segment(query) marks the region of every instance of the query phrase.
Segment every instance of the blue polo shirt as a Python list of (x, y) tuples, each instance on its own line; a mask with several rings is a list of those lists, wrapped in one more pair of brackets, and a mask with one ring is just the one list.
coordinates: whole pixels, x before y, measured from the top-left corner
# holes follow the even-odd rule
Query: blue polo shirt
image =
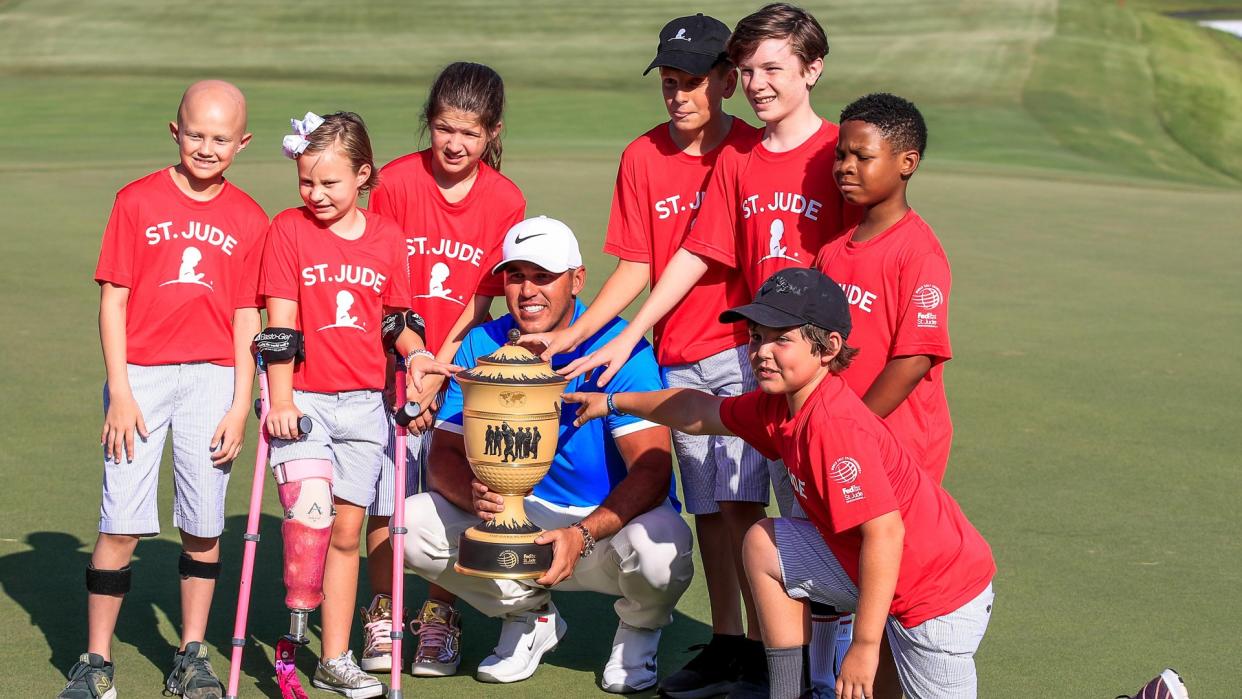
[[(560, 506), (598, 506), (629, 472), (615, 444), (615, 439), (630, 433), (657, 426), (652, 422), (630, 415), (610, 415), (605, 418), (592, 420), (581, 427), (573, 426), (578, 404), (562, 404), (557, 452), (548, 473), (532, 492), (536, 497)], [(659, 390), (663, 388), (657, 363), (650, 345), (644, 340), (637, 346), (629, 359), (603, 389), (584, 375), (571, 380), (566, 387), (565, 392), (618, 392)], [(476, 366), (477, 358), (491, 353), (506, 342), (508, 331), (517, 325), (510, 314), (472, 329), (463, 341), (453, 362), (466, 369)], [(616, 318), (572, 352), (555, 355), (551, 363), (554, 368), (559, 368), (603, 346), (621, 332), (628, 324), (622, 319)], [(436, 428), (462, 434), (462, 392), (456, 380), (451, 380), (437, 418)], [(575, 301), (574, 322), (587, 309), (581, 302)], [(670, 497), (675, 501), (675, 485), (670, 478)]]

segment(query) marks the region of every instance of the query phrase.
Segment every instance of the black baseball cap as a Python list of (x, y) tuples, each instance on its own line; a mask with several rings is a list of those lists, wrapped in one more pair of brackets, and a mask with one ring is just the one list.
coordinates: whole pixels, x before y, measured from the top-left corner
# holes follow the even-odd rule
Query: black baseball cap
[(694, 75), (706, 75), (714, 65), (725, 56), (725, 45), (731, 34), (730, 29), (718, 19), (700, 13), (693, 16), (681, 17), (670, 22), (661, 30), (656, 56), (643, 75), (658, 67), (667, 67), (681, 70)]
[(764, 282), (752, 303), (725, 311), (719, 317), (720, 322), (725, 323), (748, 320), (763, 326), (779, 328), (812, 324), (825, 330), (838, 332), (843, 338), (848, 338), (851, 328), (850, 313), (845, 293), (835, 281), (817, 270), (805, 268), (786, 268), (775, 273)]

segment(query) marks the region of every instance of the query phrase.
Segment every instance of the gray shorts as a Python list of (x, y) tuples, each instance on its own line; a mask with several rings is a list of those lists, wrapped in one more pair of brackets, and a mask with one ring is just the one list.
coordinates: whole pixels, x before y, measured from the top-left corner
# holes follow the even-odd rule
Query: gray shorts
[[(738, 437), (714, 435), (689, 435), (673, 430), (673, 443), (681, 476), (686, 512), (698, 515), (719, 512), (719, 501), (737, 501), (767, 503), (770, 475), (767, 460)], [(741, 346), (720, 352), (693, 363), (662, 368), (664, 383), (671, 388), (692, 388), (723, 397), (739, 395), (755, 385), (747, 356), (747, 346)]]
[[(386, 411), (388, 434), (374, 499), (367, 511), (367, 515), (387, 517), (393, 515), (395, 465), (393, 460), (395, 452), (395, 423), (390, 411)], [(425, 474), (426, 455), (429, 450), (433, 430), (429, 430), (420, 435), (406, 434), (405, 493), (407, 497), (422, 492), (426, 483)]]
[[(886, 631), (905, 695), (911, 699), (972, 699), (977, 696), (977, 678), (974, 657), (988, 626), (993, 602), (993, 589), (990, 583), (980, 594), (953, 612), (931, 619), (911, 628), (904, 627), (895, 619), (889, 616)], [(858, 600), (858, 589), (845, 572), (813, 524), (804, 519), (781, 518), (776, 520), (774, 528), (783, 581), (787, 593), (794, 599), (807, 599), (832, 605), (843, 611), (855, 611)]]
[[(232, 463), (216, 467), (211, 460), (211, 439), (233, 401), (234, 368), (205, 363), (150, 366), (128, 365), (129, 384), (149, 433), (145, 440), (136, 435), (133, 461), (116, 463), (105, 457), (99, 527), (101, 533), (135, 535), (154, 535), (160, 532), (157, 498), (159, 469), (168, 433), (172, 430), (173, 476), (173, 525), (189, 535), (207, 538), (217, 537), (223, 532), (225, 499)], [(102, 393), (105, 415), (109, 404), (107, 385)]]
[(359, 390), (334, 393), (320, 393), (294, 390), (294, 404), (315, 423), (312, 431), (293, 441), (272, 439), (270, 462), (273, 466), (296, 459), (323, 459), (332, 461), (334, 477), (332, 489), (335, 497), (362, 507), (369, 507), (374, 498), (385, 447), (390, 434), (381, 392), (376, 390)]

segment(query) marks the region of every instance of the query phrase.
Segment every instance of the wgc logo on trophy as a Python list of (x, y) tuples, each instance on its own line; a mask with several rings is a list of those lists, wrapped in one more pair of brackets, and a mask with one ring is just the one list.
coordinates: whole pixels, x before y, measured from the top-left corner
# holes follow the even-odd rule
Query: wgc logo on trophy
[(476, 478), (504, 498), (504, 510), (493, 519), (467, 529), (462, 535), (455, 569), (463, 574), (500, 579), (540, 578), (552, 563), (552, 545), (533, 543), (543, 533), (525, 514), (523, 500), (546, 474), (556, 454), (562, 394), (568, 381), (553, 371), (549, 364), (515, 343), (520, 334), (516, 328), (509, 331), (507, 344), (479, 359), (476, 368), (456, 374), (464, 399), (463, 420), (466, 457)]

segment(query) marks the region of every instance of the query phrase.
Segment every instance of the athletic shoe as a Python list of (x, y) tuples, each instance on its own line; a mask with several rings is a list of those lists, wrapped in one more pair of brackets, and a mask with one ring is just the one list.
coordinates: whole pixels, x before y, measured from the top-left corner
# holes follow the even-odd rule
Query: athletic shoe
[(693, 645), (688, 649), (701, 651), (681, 669), (664, 679), (660, 684), (660, 693), (672, 699), (703, 699), (727, 693), (731, 690), (739, 672), (739, 654), (744, 645), (744, 636), (715, 634), (709, 643)]
[(411, 665), (411, 674), (420, 677), (441, 677), (454, 675), (460, 663), (460, 615), (451, 605), (435, 600), (425, 601), (419, 615), (410, 625), (411, 632), (418, 637), (416, 653)]
[(363, 671), (356, 663), (351, 651), (347, 650), (337, 657), (319, 662), (312, 680), (313, 687), (338, 693), (350, 699), (363, 699), (379, 696), (384, 693), (384, 686), (380, 681)]
[(187, 644), (185, 651), (174, 654), (174, 667), (166, 679), (165, 684), (165, 693), (177, 696), (182, 696), (188, 699), (221, 699), (225, 689), (209, 663), (207, 647), (202, 642), (192, 642)]
[(116, 699), (117, 693), (113, 682), (114, 672), (114, 664), (104, 660), (102, 656), (92, 653), (83, 653), (69, 672), (68, 682), (58, 695), (56, 699)]
[(480, 663), (476, 675), (478, 680), (491, 683), (509, 683), (527, 679), (535, 672), (543, 655), (554, 649), (567, 630), (565, 622), (559, 617), (555, 605), (549, 602), (545, 609), (519, 613), (506, 616), (502, 625), (499, 641), (492, 654)]
[(661, 633), (661, 629), (647, 629), (639, 628), (620, 622), (615, 633), (611, 653), (602, 673), (601, 688), (608, 693), (627, 694), (650, 688), (657, 683), (657, 662), (656, 658)]
[(1123, 695), (1118, 696), (1117, 699), (1189, 699), (1189, 695), (1180, 675), (1174, 669), (1168, 668), (1141, 688), (1137, 693), (1131, 696)]
[(370, 672), (390, 672), (392, 667), (392, 640), (390, 635), (392, 628), (392, 599), (386, 595), (376, 594), (369, 607), (360, 609), (365, 643), (360, 662), (361, 669)]
[(770, 694), (770, 682), (767, 664), (767, 659), (761, 641), (747, 640), (741, 653), (740, 672), (737, 680), (727, 695), (727, 699), (766, 699)]

